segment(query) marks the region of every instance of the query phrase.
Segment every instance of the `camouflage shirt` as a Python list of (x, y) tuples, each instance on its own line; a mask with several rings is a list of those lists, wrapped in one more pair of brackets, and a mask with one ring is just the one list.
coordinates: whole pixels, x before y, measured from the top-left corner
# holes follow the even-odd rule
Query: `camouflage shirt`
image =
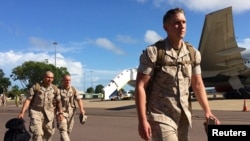
[(62, 104), (63, 112), (64, 112), (64, 116), (68, 116), (73, 115), (76, 108), (75, 100), (80, 99), (81, 99), (81, 98), (78, 92), (75, 88), (71, 87), (70, 88), (69, 90), (62, 88), (60, 88), (59, 92), (60, 92)]
[(61, 98), (59, 94), (57, 89), (57, 91), (53, 88), (52, 83), (51, 85), (47, 87), (47, 88), (42, 85), (39, 86), (41, 87), (37, 90), (35, 85), (32, 86), (29, 91), (27, 98), (31, 100), (30, 107), (30, 116), (36, 116), (36, 112), (40, 112), (45, 113), (49, 120), (53, 120), (55, 113), (55, 108), (56, 108), (53, 102), (54, 99), (58, 100), (62, 99)]
[[(156, 64), (157, 56), (157, 50), (156, 46), (152, 45), (153, 46), (148, 46), (142, 54), (140, 58), (140, 63), (138, 68), (138, 72), (148, 75), (150, 75), (152, 79), (152, 83), (150, 83), (151, 93), (148, 102), (148, 108), (150, 115), (151, 119), (155, 120), (155, 121), (167, 123), (173, 126), (173, 127), (177, 127), (180, 117), (182, 111), (184, 111), (189, 121), (191, 126), (191, 114), (190, 109), (188, 104), (189, 88), (191, 84), (191, 75), (196, 74), (201, 74), (200, 62), (201, 60), (200, 52), (195, 49), (195, 64), (198, 64), (194, 66), (190, 64), (181, 64), (170, 66), (162, 66), (161, 69), (154, 74), (154, 69)], [(177, 53), (171, 46), (167, 40), (163, 40), (165, 41), (166, 54), (165, 57), (165, 61), (169, 62), (173, 62), (177, 61), (179, 62), (186, 61), (190, 61), (189, 51), (186, 46), (184, 42), (182, 47), (179, 51), (179, 56)]]

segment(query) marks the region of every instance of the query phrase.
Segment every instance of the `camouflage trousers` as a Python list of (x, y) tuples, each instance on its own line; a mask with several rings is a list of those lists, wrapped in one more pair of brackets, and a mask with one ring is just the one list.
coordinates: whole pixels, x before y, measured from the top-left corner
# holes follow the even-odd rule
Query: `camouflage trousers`
[(189, 126), (189, 122), (186, 117), (187, 116), (182, 115), (182, 116), (179, 123), (177, 125), (177, 129), (170, 125), (162, 122), (150, 120), (149, 122), (151, 126), (152, 136), (152, 141), (188, 141), (188, 134)]
[(73, 128), (74, 122), (74, 116), (72, 115), (67, 117), (63, 117), (65, 118), (61, 121), (57, 120), (57, 126), (59, 130), (60, 134), (60, 137), (61, 141), (70, 141), (69, 135)]
[(30, 121), (30, 125), (29, 127), (32, 134), (33, 134), (32, 139), (34, 141), (44, 141), (44, 140), (48, 141), (52, 141), (52, 136), (54, 135), (55, 129), (54, 120), (48, 120), (45, 114), (41, 113), (37, 113), (31, 117)]

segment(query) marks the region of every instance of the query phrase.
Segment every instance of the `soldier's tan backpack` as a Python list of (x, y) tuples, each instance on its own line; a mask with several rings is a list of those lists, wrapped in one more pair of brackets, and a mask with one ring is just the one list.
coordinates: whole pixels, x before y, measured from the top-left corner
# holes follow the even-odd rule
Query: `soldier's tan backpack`
[[(39, 91), (41, 86), (39, 85), (41, 84), (37, 83), (35, 85), (35, 91)], [(52, 84), (52, 86), (55, 92), (59, 91), (58, 90), (57, 86), (56, 86)]]
[[(70, 98), (70, 103), (74, 105), (70, 105), (76, 108), (76, 102), (74, 98), (77, 92), (76, 88), (72, 86), (71, 87), (71, 88), (73, 92), (74, 96)], [(59, 86), (60, 92), (59, 93), (61, 96), (61, 89), (63, 89), (63, 87), (61, 86)]]
[(166, 50), (165, 49), (165, 45), (164, 40), (159, 40), (159, 41), (155, 43), (155, 45), (157, 48), (158, 56), (157, 54), (156, 69), (157, 69), (163, 66), (169, 66), (173, 65), (177, 66), (179, 63), (184, 64), (191, 64), (193, 67), (195, 64), (195, 52), (194, 48), (190, 43), (186, 42), (185, 43), (190, 53), (189, 56), (190, 54), (190, 61), (174, 62), (165, 62), (165, 54)]
[(150, 100), (150, 96), (151, 90), (152, 80), (154, 77), (156, 73), (160, 71), (162, 66), (176, 66), (180, 64), (191, 64), (193, 67), (195, 64), (195, 50), (193, 46), (190, 43), (186, 42), (185, 43), (190, 53), (189, 52), (190, 59), (189, 61), (173, 62), (167, 62), (166, 63), (165, 58), (166, 53), (165, 55), (166, 50), (165, 48), (165, 44), (164, 40), (158, 40), (154, 45), (156, 46), (157, 50), (157, 56), (156, 65), (154, 69), (154, 74), (151, 78), (149, 83), (146, 89), (146, 98), (147, 102), (145, 103), (148, 103), (149, 98)]
[[(40, 87), (40, 83), (36, 83), (35, 86), (35, 88), (34, 91), (36, 95), (39, 91), (41, 86)], [(58, 90), (57, 86), (56, 86), (52, 84), (52, 88), (54, 89), (54, 94), (56, 92), (57, 94)], [(53, 104), (56, 108), (56, 98), (55, 97), (57, 96), (55, 96), (53, 102)], [(33, 101), (34, 100), (30, 101), (33, 102)]]

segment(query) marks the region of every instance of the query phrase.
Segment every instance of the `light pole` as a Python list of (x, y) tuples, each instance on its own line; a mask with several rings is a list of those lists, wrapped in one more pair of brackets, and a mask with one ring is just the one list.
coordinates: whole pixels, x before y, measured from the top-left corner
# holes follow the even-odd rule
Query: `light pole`
[(55, 47), (55, 68), (56, 66), (56, 46), (58, 43), (57, 42), (53, 42), (53, 44)]
[(83, 73), (84, 77), (84, 94), (85, 92), (85, 72)]
[(91, 71), (91, 86), (94, 90), (93, 85), (93, 71)]

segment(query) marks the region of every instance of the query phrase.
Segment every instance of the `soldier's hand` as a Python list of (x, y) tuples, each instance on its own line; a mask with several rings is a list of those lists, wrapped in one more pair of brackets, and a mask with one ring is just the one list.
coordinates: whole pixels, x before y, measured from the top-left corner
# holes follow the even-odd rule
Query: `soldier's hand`
[(80, 113), (79, 115), (79, 119), (81, 124), (85, 124), (85, 122), (86, 122), (88, 117), (84, 114)]
[(23, 113), (20, 113), (18, 116), (19, 119), (23, 119), (24, 115)]
[(57, 116), (58, 121), (62, 121), (64, 118), (63, 113), (59, 113)]
[(53, 106), (56, 107), (57, 107), (57, 100), (54, 98), (52, 102)]

